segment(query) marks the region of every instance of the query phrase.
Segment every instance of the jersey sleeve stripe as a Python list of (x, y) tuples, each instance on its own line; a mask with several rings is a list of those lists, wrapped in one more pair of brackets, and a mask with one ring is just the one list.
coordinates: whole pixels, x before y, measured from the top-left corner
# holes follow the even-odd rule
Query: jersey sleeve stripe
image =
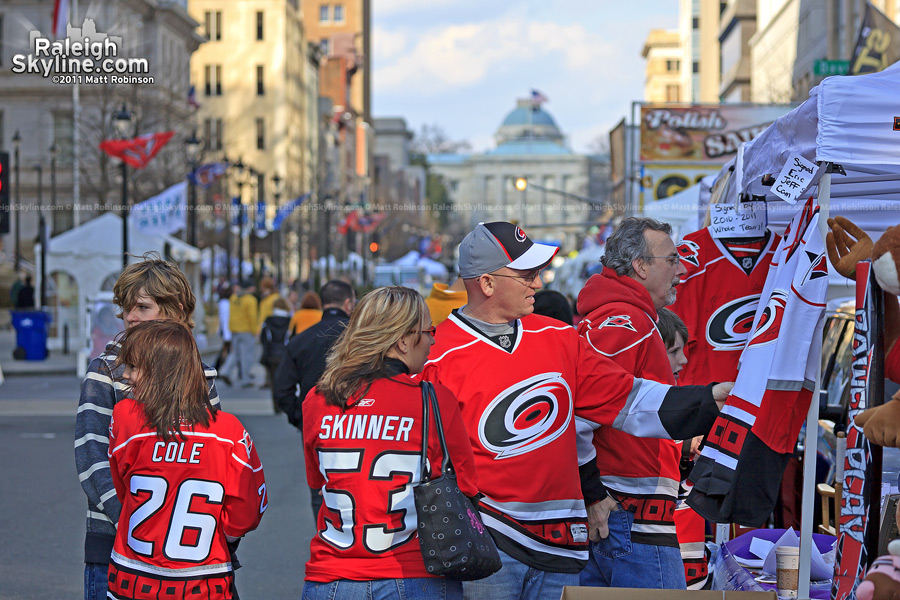
[(539, 333), (548, 330), (555, 330), (564, 331), (572, 328), (564, 325), (562, 326), (557, 326), (549, 325), (539, 329), (533, 330), (527, 329), (523, 329), (523, 333)]
[(582, 466), (595, 459), (596, 455), (596, 449), (593, 443), (593, 433), (600, 425), (582, 417), (575, 416), (576, 440), (577, 453), (579, 466)]
[(660, 420), (659, 411), (669, 386), (646, 380), (635, 378), (632, 388), (625, 405), (614, 421), (613, 427), (630, 434), (641, 437), (654, 437), (662, 439), (672, 439)]
[(262, 465), (256, 468), (253, 467), (248, 463), (244, 461), (239, 458), (232, 452), (232, 457), (239, 463), (253, 472), (258, 472), (262, 470)]

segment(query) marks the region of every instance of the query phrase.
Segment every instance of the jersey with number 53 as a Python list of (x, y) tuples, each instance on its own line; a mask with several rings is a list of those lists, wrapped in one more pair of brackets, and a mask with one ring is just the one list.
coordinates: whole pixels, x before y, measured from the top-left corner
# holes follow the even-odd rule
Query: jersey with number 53
[[(310, 486), (322, 489), (323, 503), (317, 518), (317, 534), (311, 541), (310, 559), (306, 566), (305, 580), (326, 583), (338, 579), (362, 580), (430, 577), (424, 566), (417, 534), (417, 516), (413, 494), (413, 486), (422, 480), (421, 457), (423, 434), (423, 405), (421, 387), (402, 372), (393, 377), (375, 380), (367, 391), (350, 399), (346, 410), (328, 403), (315, 387), (303, 402), (304, 445), (307, 479)], [(435, 385), (446, 442), (461, 491), (471, 497), (477, 493), (472, 452), (456, 399), (444, 386)], [(433, 478), (439, 476), (442, 455), (434, 421), (430, 417), (428, 455)]]
[(219, 410), (207, 426), (182, 427), (183, 435), (166, 442), (147, 426), (142, 405), (127, 398), (116, 405), (110, 427), (110, 469), (122, 509), (111, 559), (109, 590), (112, 598), (179, 598), (230, 599), (233, 572), (226, 538), (237, 538), (256, 528), (268, 503), (262, 466), (250, 435), (235, 416)]

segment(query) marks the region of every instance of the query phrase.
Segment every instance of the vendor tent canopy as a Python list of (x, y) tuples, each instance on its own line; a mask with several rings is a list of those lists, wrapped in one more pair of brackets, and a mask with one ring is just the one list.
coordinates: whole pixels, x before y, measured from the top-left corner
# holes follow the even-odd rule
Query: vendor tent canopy
[[(755, 139), (743, 145), (737, 159), (719, 173), (717, 182), (726, 176), (732, 179), (726, 188), (725, 201), (736, 203), (740, 192), (765, 197), (769, 205), (770, 225), (788, 221), (799, 207), (786, 205), (761, 183), (764, 175), (778, 175), (791, 156), (798, 155), (819, 164), (815, 177), (801, 198), (817, 193), (821, 208), (820, 227), (826, 228), (825, 217), (841, 214), (857, 223), (876, 240), (886, 227), (900, 223), (900, 62), (881, 72), (853, 77), (828, 77), (810, 92), (810, 98), (791, 112), (779, 118)], [(809, 597), (809, 554), (812, 541), (812, 528), (815, 444), (807, 444), (804, 462), (804, 478), (799, 597)], [(818, 404), (812, 401), (807, 420), (807, 432), (817, 429)], [(877, 498), (869, 517), (877, 528)], [(831, 172), (833, 165), (839, 165), (845, 173)], [(818, 398), (818, 381), (812, 398)]]

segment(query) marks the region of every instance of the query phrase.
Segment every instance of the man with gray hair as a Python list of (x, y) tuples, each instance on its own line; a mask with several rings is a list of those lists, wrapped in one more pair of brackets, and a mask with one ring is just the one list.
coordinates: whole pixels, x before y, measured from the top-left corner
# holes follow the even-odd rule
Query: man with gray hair
[[(674, 515), (680, 479), (681, 443), (662, 439), (639, 438), (609, 427), (599, 427), (593, 437), (600, 479), (611, 496), (600, 503), (599, 514), (608, 518), (609, 535), (605, 539), (592, 540), (589, 564), (581, 573), (581, 586), (685, 589), (685, 574), (676, 533)], [(602, 272), (591, 277), (579, 295), (578, 312), (586, 317), (579, 323), (578, 331), (598, 354), (607, 357), (636, 377), (672, 385), (676, 383), (669, 362), (665, 344), (656, 326), (658, 310), (674, 302), (681, 275), (686, 272), (670, 236), (671, 226), (649, 218), (626, 218), (607, 241)]]
[[(717, 411), (716, 401), (724, 401), (728, 390), (693, 387), (678, 388), (635, 378), (595, 351), (570, 326), (551, 318), (533, 314), (534, 293), (542, 287), (541, 272), (558, 252), (556, 247), (532, 242), (520, 228), (508, 222), (480, 223), (460, 244), (459, 271), (467, 291), (467, 305), (455, 310), (437, 329), (435, 340), (421, 378), (447, 386), (458, 397), (462, 416), (470, 436), (478, 476), (483, 520), (497, 543), (504, 568), (486, 579), (463, 583), (466, 599), (516, 600), (560, 597), (563, 587), (578, 585), (578, 574), (588, 560), (588, 537), (606, 534), (588, 530), (588, 516), (606, 495), (595, 469), (583, 488), (578, 464), (594, 465), (590, 459), (579, 460), (582, 451), (593, 457), (590, 430), (598, 426), (615, 427), (635, 435), (683, 439), (710, 429)], [(589, 435), (577, 440), (576, 424)]]

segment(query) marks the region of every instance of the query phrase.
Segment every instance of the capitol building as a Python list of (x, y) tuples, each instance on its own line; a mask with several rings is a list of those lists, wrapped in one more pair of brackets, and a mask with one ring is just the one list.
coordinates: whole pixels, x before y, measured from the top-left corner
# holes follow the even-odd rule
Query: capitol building
[(462, 232), (471, 230), (479, 222), (502, 220), (516, 222), (534, 239), (560, 246), (563, 252), (576, 251), (591, 225), (597, 223), (601, 212), (595, 208), (606, 202), (609, 183), (609, 157), (605, 155), (586, 155), (574, 153), (566, 144), (564, 136), (550, 114), (539, 105), (528, 99), (517, 101), (517, 105), (505, 118), (495, 134), (496, 147), (481, 154), (431, 154), (427, 156), (430, 169), (443, 180), (455, 211), (456, 224)]

